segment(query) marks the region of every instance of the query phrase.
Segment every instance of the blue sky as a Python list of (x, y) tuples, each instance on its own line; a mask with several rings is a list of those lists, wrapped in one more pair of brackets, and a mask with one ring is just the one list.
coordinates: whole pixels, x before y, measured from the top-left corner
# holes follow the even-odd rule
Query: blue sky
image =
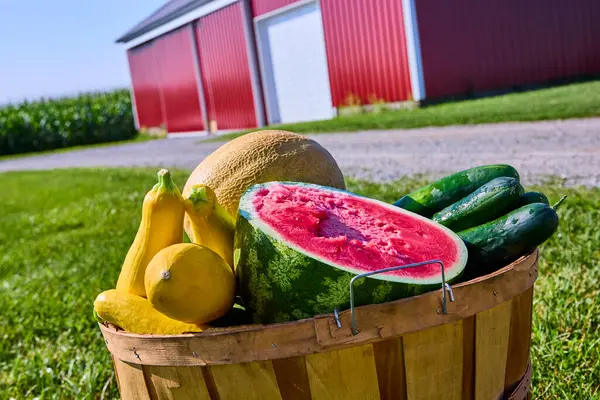
[(43, 96), (56, 96), (92, 90), (129, 86), (130, 80), (124, 47), (114, 43), (116, 38), (161, 6), (167, 0), (0, 0), (0, 103), (20, 101), (25, 98), (34, 99)]

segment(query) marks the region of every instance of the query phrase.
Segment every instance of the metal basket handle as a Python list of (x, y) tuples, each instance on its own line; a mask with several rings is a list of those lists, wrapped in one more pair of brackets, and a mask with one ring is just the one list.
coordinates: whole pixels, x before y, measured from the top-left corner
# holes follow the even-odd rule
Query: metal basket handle
[[(454, 298), (452, 290), (449, 284), (446, 283), (445, 276), (445, 269), (442, 260), (432, 260), (392, 267), (376, 271), (360, 274), (353, 277), (350, 282), (349, 286), (352, 332), (353, 336), (359, 333), (356, 327), (355, 309), (354, 300), (354, 285), (355, 281), (361, 278), (383, 273), (399, 270), (407, 269), (435, 263), (440, 265), (442, 280), (442, 314), (447, 314), (447, 306), (446, 293), (447, 291), (451, 302), (454, 302)], [(334, 309), (334, 318), (338, 328), (342, 327), (341, 323), (339, 319), (339, 314), (337, 309)]]

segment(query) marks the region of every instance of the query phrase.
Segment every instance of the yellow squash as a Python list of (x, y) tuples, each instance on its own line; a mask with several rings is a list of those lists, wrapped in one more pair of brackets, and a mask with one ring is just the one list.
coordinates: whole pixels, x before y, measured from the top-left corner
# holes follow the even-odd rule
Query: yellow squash
[(145, 297), (144, 276), (146, 268), (151, 259), (161, 250), (169, 246), (183, 241), (183, 221), (185, 213), (185, 204), (179, 190), (171, 178), (169, 171), (162, 168), (158, 173), (158, 183), (147, 193), (143, 202), (142, 217), (140, 225), (133, 243), (130, 248), (124, 261), (116, 287), (118, 290)]
[(186, 207), (186, 213), (190, 223), (189, 233), (192, 242), (208, 248), (216, 253), (220, 256), (233, 268), (233, 244), (235, 229), (235, 221), (231, 215), (220, 205), (214, 192), (209, 186), (198, 184), (191, 187), (189, 194), (185, 197)]
[(164, 314), (174, 319), (190, 323), (207, 323), (223, 316), (230, 310), (234, 302), (236, 285), (235, 276), (229, 265), (216, 253), (205, 247), (189, 243), (183, 243), (174, 245), (160, 251), (152, 260), (148, 266), (145, 277), (146, 292), (150, 301), (155, 308)]
[(145, 334), (180, 334), (188, 332), (201, 332), (209, 326), (202, 325), (191, 324), (171, 319), (153, 308), (149, 300), (139, 296), (113, 289), (104, 292), (98, 295), (94, 303), (94, 309), (99, 318), (132, 333)]

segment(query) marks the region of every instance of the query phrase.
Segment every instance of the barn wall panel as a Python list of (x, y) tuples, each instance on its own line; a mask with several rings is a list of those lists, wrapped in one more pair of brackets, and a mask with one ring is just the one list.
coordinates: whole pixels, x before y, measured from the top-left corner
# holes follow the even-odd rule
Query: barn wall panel
[(191, 24), (159, 37), (153, 42), (156, 49), (155, 58), (159, 73), (159, 80), (161, 85), (163, 97), (163, 106), (167, 129), (169, 133), (180, 132), (201, 131), (205, 129), (200, 104), (199, 87), (196, 75), (196, 68), (194, 58), (192, 29)]
[(228, 129), (249, 128), (257, 126), (257, 118), (254, 101), (251, 74), (247, 48), (247, 44), (241, 4), (239, 2), (221, 9), (202, 18), (198, 21), (195, 27), (203, 86), (205, 95), (208, 119), (216, 121), (219, 130)]
[(600, 75), (600, 2), (592, 0), (485, 0), (462, 0), (458, 3), (444, 0), (416, 0), (417, 19), (419, 28), (426, 96), (432, 98), (489, 91), (527, 84), (534, 84), (583, 75)]
[(161, 104), (161, 97), (159, 79), (154, 60), (153, 48), (152, 43), (131, 49), (127, 52), (135, 102), (139, 125), (142, 128), (159, 127), (164, 123), (163, 118)]
[(251, 4), (252, 6), (252, 12), (255, 17), (260, 16), (279, 9), (297, 2), (301, 0), (252, 0)]
[(402, 4), (400, 0), (321, 0), (321, 4), (333, 102), (336, 107), (358, 101), (362, 104), (369, 104), (382, 101), (387, 102), (411, 100), (411, 89), (403, 19)]

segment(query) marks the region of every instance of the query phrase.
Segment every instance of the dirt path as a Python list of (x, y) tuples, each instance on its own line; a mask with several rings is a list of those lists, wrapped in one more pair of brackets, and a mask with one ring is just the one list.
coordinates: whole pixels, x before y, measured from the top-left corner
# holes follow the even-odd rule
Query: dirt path
[[(600, 186), (600, 118), (529, 123), (515, 123), (402, 130), (313, 135), (316, 139), (334, 155), (346, 175), (378, 181), (391, 181), (403, 176), (422, 173), (437, 176), (480, 164), (493, 163), (508, 163), (513, 165), (521, 172), (526, 183), (538, 181), (548, 176), (558, 176), (572, 185)], [(198, 138), (182, 138), (144, 142), (87, 149), (69, 152), (34, 156), (0, 161), (0, 171), (45, 169), (75, 167), (158, 166), (192, 169), (205, 157), (223, 143), (205, 142)]]

